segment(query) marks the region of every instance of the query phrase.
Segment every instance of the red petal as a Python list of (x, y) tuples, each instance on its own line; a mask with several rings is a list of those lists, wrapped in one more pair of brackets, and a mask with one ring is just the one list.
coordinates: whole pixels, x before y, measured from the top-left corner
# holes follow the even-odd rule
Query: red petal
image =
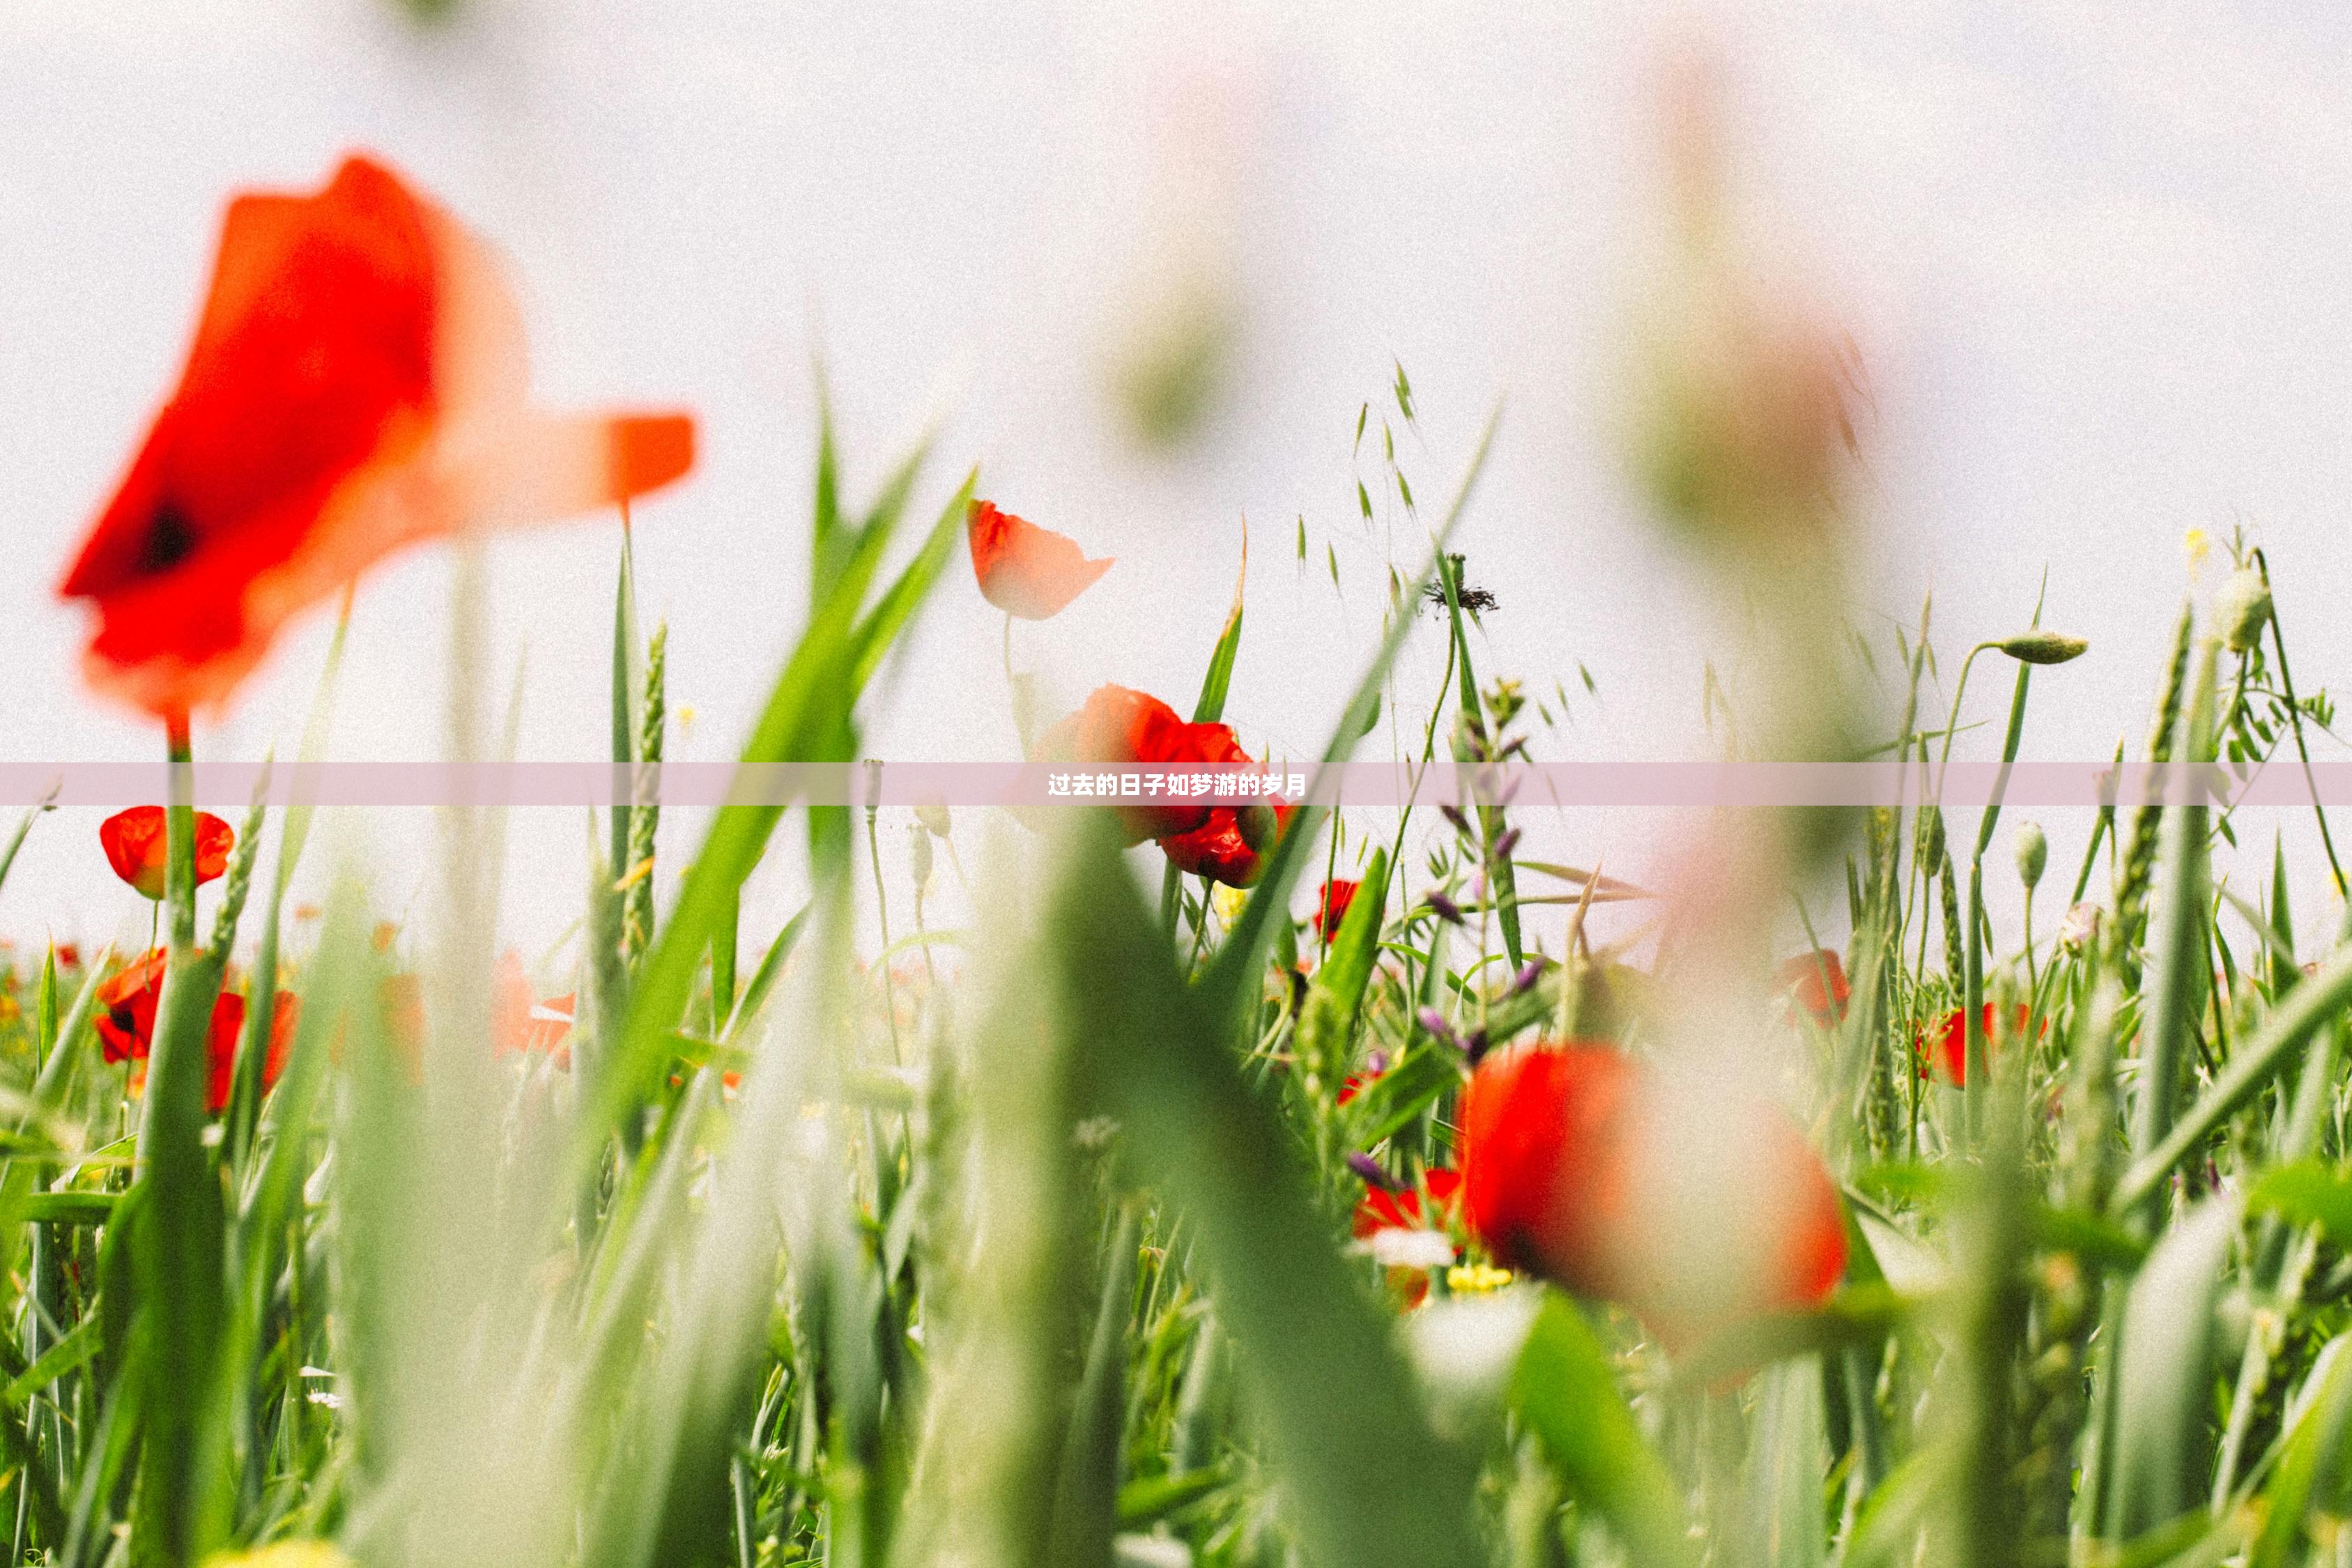
[(1045, 619), (1058, 613), (1111, 567), (1113, 558), (1088, 559), (1075, 541), (1000, 510), (987, 500), (974, 500), (968, 510), (967, 533), (976, 577), (982, 595), (991, 604), (1014, 616), (1030, 619)]

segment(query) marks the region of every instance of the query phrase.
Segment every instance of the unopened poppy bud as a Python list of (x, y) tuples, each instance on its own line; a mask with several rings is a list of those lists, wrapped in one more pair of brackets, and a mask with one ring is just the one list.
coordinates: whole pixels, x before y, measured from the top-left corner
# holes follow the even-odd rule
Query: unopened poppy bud
[(1369, 1185), (1381, 1191), (1392, 1193), (1403, 1190), (1401, 1185), (1371, 1154), (1353, 1151), (1346, 1156), (1345, 1162), (1349, 1168)]
[(1424, 896), (1428, 908), (1441, 919), (1451, 924), (1459, 925), (1464, 924), (1464, 915), (1461, 908), (1444, 893), (1432, 889)]
[(909, 824), (908, 832), (912, 877), (918, 893), (927, 889), (934, 869), (934, 857), (929, 834), (920, 823)]
[(2235, 572), (2219, 593), (2214, 608), (2216, 628), (2232, 651), (2246, 653), (2256, 647), (2273, 609), (2270, 588), (2259, 569), (2245, 567)]
[(2022, 662), (2036, 665), (2056, 665), (2071, 661), (2088, 650), (2087, 639), (2037, 628), (2000, 641), (1992, 645), (1999, 650)]
[(1273, 843), (1280, 825), (1273, 808), (1263, 801), (1255, 801), (1237, 809), (1235, 816), (1236, 826), (1244, 842), (1253, 850), (1262, 851)]
[(2037, 824), (2029, 821), (2020, 825), (2015, 833), (2014, 845), (2017, 868), (2021, 880), (2029, 894), (2037, 886), (2046, 868), (2048, 854), (2047, 837)]

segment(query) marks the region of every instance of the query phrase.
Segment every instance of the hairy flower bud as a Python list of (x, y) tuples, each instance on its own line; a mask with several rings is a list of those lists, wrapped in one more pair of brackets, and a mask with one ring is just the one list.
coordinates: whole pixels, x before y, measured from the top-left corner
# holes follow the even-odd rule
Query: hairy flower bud
[(2014, 845), (2017, 868), (2022, 883), (2029, 893), (2037, 886), (2045, 870), (2048, 858), (2048, 843), (2043, 830), (2036, 824), (2029, 821), (2021, 824), (2015, 831)]
[(2234, 573), (2221, 589), (2214, 604), (2215, 627), (2231, 651), (2242, 653), (2254, 649), (2273, 612), (2273, 602), (2269, 586), (2259, 569), (2244, 566)]
[(2069, 662), (2088, 651), (2087, 639), (2046, 630), (2035, 629), (2000, 641), (1992, 645), (2000, 651), (2024, 663), (2038, 665), (2055, 665)]

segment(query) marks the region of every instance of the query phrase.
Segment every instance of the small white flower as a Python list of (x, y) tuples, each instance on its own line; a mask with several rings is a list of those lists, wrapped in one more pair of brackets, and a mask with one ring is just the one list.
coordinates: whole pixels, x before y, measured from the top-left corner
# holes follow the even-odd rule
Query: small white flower
[(1372, 1258), (1383, 1267), (1428, 1269), (1452, 1265), (1455, 1252), (1450, 1236), (1441, 1231), (1391, 1226), (1374, 1232), (1367, 1242)]

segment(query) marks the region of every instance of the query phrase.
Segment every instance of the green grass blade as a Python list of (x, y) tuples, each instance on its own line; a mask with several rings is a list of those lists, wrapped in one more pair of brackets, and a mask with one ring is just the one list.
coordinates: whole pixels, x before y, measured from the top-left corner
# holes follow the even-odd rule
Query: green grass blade
[(2113, 1501), (2105, 1516), (2109, 1539), (2128, 1541), (2203, 1505), (2214, 1397), (2214, 1360), (2218, 1337), (2216, 1311), (2241, 1215), (2235, 1199), (2215, 1198), (2201, 1205), (2165, 1235), (2130, 1288), (2115, 1375), (2116, 1448), (2110, 1472)]
[[(1288, 919), (1289, 900), (1330, 808), (1311, 800), (1298, 808), (1270, 856), (1262, 875), (1202, 982), (1213, 1016), (1228, 1019), (1255, 990), (1274, 921)], [(1398, 614), (1343, 711), (1322, 759), (1327, 767), (1347, 761), (1362, 731), (1361, 716), (1374, 709), (1382, 685), (1413, 624), (1410, 614)], [(1467, 507), (1490, 453), (1501, 416), (1499, 407), (1489, 416), (1442, 526), (1433, 538), (1431, 559), (1403, 598), (1407, 605), (1418, 601), (1439, 570), (1446, 543)], [(1325, 781), (1320, 769), (1315, 781)]]
[(1267, 1456), (1284, 1478), (1304, 1555), (1321, 1568), (1431, 1568), (1460, 1560), (1473, 1476), (1465, 1456), (1435, 1437), (1381, 1310), (1340, 1256), (1272, 1109), (1246, 1088), (1196, 997), (1187, 990), (1119, 854), (1111, 823), (1089, 813), (1045, 910), (1052, 977), (1086, 1089), (1084, 1101), (1118, 1119), (1125, 1154), (1187, 1217), (1192, 1247), (1263, 1422)]
[(1695, 1563), (1679, 1495), (1665, 1467), (1645, 1443), (1599, 1342), (1574, 1304), (1561, 1295), (1547, 1292), (1518, 1362), (1512, 1386), (1512, 1405), (1539, 1443), (1570, 1494), (1605, 1520), (1637, 1568), (1687, 1568)]

